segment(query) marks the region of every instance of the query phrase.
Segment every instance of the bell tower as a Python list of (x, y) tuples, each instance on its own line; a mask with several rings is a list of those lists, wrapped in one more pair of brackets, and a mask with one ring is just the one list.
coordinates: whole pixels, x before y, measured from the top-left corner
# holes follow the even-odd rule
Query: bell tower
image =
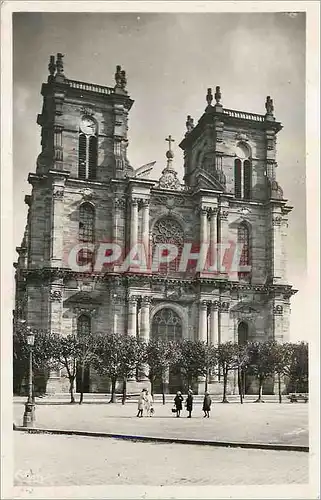
[(115, 81), (115, 87), (109, 87), (68, 79), (65, 75), (64, 70), (63, 55), (59, 52), (56, 57), (50, 55), (48, 81), (42, 85), (41, 93), (43, 97), (42, 113), (37, 116), (37, 122), (41, 127), (41, 142), (42, 150), (37, 160), (37, 174), (43, 174), (52, 169), (59, 171), (69, 172), (71, 178), (84, 180), (89, 182), (94, 181), (103, 182), (109, 178), (122, 178), (130, 175), (133, 170), (127, 157), (128, 141), (127, 137), (128, 125), (128, 113), (133, 103), (126, 89), (127, 81), (125, 72), (120, 66), (116, 66)]

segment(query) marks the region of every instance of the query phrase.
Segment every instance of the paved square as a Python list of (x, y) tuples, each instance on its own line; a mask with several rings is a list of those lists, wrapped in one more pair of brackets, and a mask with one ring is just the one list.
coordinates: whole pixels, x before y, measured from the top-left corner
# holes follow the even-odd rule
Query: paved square
[(30, 434), (14, 432), (15, 454), (15, 475), (14, 480), (16, 486), (60, 486), (113, 484), (120, 485), (188, 486), (197, 484), (202, 485), (304, 484), (308, 482), (308, 454), (300, 452), (253, 450), (218, 448), (207, 446), (132, 442), (101, 438), (71, 436)]
[[(176, 418), (171, 412), (172, 404), (155, 404), (155, 414), (152, 418), (145, 417), (140, 419), (136, 418), (137, 408), (136, 403), (128, 403), (123, 406), (119, 403), (115, 404), (36, 405), (36, 427), (75, 430), (97, 431), (111, 433), (163, 437), (167, 437), (216, 440), (223, 441), (265, 443), (291, 444), (308, 446), (308, 405), (304, 404), (276, 403), (269, 403), (261, 404), (247, 403), (243, 405), (236, 403), (225, 404), (214, 403), (210, 419), (204, 419), (201, 405), (196, 403), (191, 420), (186, 418), (186, 411), (182, 412), (182, 418)], [(23, 405), (15, 403), (14, 408), (14, 420), (17, 425), (22, 425)]]

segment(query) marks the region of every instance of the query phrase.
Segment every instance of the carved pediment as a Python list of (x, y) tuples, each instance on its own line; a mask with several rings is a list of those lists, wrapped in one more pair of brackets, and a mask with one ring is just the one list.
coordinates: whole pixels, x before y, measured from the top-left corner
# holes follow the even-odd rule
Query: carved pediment
[(80, 291), (71, 295), (69, 298), (65, 300), (65, 305), (89, 305), (89, 304), (94, 306), (102, 304), (102, 300), (101, 299), (97, 293), (89, 293), (85, 291)]
[(208, 189), (218, 190), (224, 192), (225, 190), (224, 186), (213, 176), (207, 172), (203, 170), (200, 170), (197, 174), (196, 176), (197, 180), (197, 187), (201, 188)]
[(240, 302), (231, 309), (231, 312), (238, 313), (246, 314), (250, 314), (259, 313), (260, 310), (258, 306), (252, 302)]

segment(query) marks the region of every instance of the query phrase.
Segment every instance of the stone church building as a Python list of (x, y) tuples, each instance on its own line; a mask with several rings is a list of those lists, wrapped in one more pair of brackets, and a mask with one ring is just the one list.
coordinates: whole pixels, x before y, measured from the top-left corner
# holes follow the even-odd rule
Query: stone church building
[[(170, 339), (198, 339), (215, 344), (269, 339), (287, 342), (289, 333), (290, 297), (296, 292), (287, 281), (285, 251), (289, 214), (291, 210), (276, 179), (276, 136), (283, 126), (275, 119), (272, 99), (267, 96), (264, 115), (224, 108), (219, 86), (214, 93), (208, 88), (204, 113), (196, 123), (188, 116), (179, 147), (184, 151), (184, 177), (180, 181), (175, 166), (173, 139), (169, 136), (164, 146), (164, 166), (160, 179), (153, 179), (152, 165), (138, 169), (131, 166), (127, 153), (128, 116), (134, 101), (129, 97), (125, 72), (117, 65), (114, 86), (109, 87), (73, 80), (65, 77), (62, 53), (50, 57), (48, 81), (42, 85), (43, 107), (36, 120), (41, 129), (41, 152), (38, 157), (35, 171), (27, 176), (33, 192), (24, 198), (28, 208), (27, 224), (21, 246), (17, 248), (15, 320), (25, 319), (30, 327), (68, 334), (75, 332), (105, 332), (126, 333), (145, 340), (155, 336)], [(84, 272), (81, 266), (88, 261), (89, 250), (103, 242), (114, 242), (127, 253), (138, 242), (152, 255), (155, 245), (170, 243), (180, 249), (176, 260), (163, 264), (157, 272), (141, 272), (133, 266), (123, 273), (117, 264)], [(178, 266), (185, 242), (210, 245), (207, 258), (218, 257), (217, 271), (197, 267), (192, 259), (183, 271)], [(221, 243), (241, 244), (240, 268), (224, 266)], [(90, 370), (86, 375), (86, 390), (94, 393), (107, 391), (106, 382)], [(67, 384), (58, 373), (52, 373), (48, 385), (58, 391), (67, 390)], [(78, 269), (71, 268), (68, 256), (78, 243), (82, 249), (78, 256)], [(169, 377), (169, 391), (176, 390), (179, 385), (175, 377)], [(144, 376), (136, 385), (147, 383)]]

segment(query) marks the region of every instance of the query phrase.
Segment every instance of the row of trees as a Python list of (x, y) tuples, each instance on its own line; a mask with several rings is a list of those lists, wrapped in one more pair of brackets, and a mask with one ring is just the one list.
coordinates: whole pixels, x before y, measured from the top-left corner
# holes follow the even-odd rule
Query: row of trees
[[(34, 376), (39, 372), (46, 373), (53, 369), (64, 369), (69, 380), (71, 403), (75, 402), (74, 387), (78, 369), (81, 374), (80, 404), (83, 400), (85, 367), (90, 365), (101, 375), (108, 377), (111, 382), (111, 403), (116, 399), (116, 384), (120, 379), (123, 383), (123, 393), (122, 402), (125, 403), (127, 390), (126, 381), (140, 372), (143, 365), (148, 365), (148, 374), (151, 384), (151, 391), (154, 392), (155, 383), (159, 381), (162, 387), (163, 400), (165, 404), (164, 380), (169, 370), (180, 373), (187, 387), (191, 387), (199, 377), (204, 377), (206, 390), (211, 376), (217, 376), (223, 383), (223, 402), (227, 402), (227, 391), (230, 372), (237, 372), (238, 387), (241, 404), (245, 393), (245, 382), (247, 375), (258, 380), (258, 401), (262, 400), (263, 384), (271, 377), (277, 377), (279, 390), (279, 401), (282, 402), (282, 380), (285, 376), (290, 383), (292, 392), (308, 392), (308, 345), (302, 342), (297, 344), (289, 343), (280, 344), (272, 340), (264, 342), (249, 342), (243, 345), (228, 342), (215, 346), (198, 341), (184, 340), (178, 343), (159, 339), (151, 339), (147, 344), (127, 335), (103, 334), (81, 336), (72, 334), (65, 336), (43, 332), (37, 332), (35, 337), (34, 356)], [(14, 369), (15, 391), (19, 393), (19, 388), (28, 368), (28, 348), (26, 344), (25, 330), (21, 327), (16, 330), (14, 337)]]

